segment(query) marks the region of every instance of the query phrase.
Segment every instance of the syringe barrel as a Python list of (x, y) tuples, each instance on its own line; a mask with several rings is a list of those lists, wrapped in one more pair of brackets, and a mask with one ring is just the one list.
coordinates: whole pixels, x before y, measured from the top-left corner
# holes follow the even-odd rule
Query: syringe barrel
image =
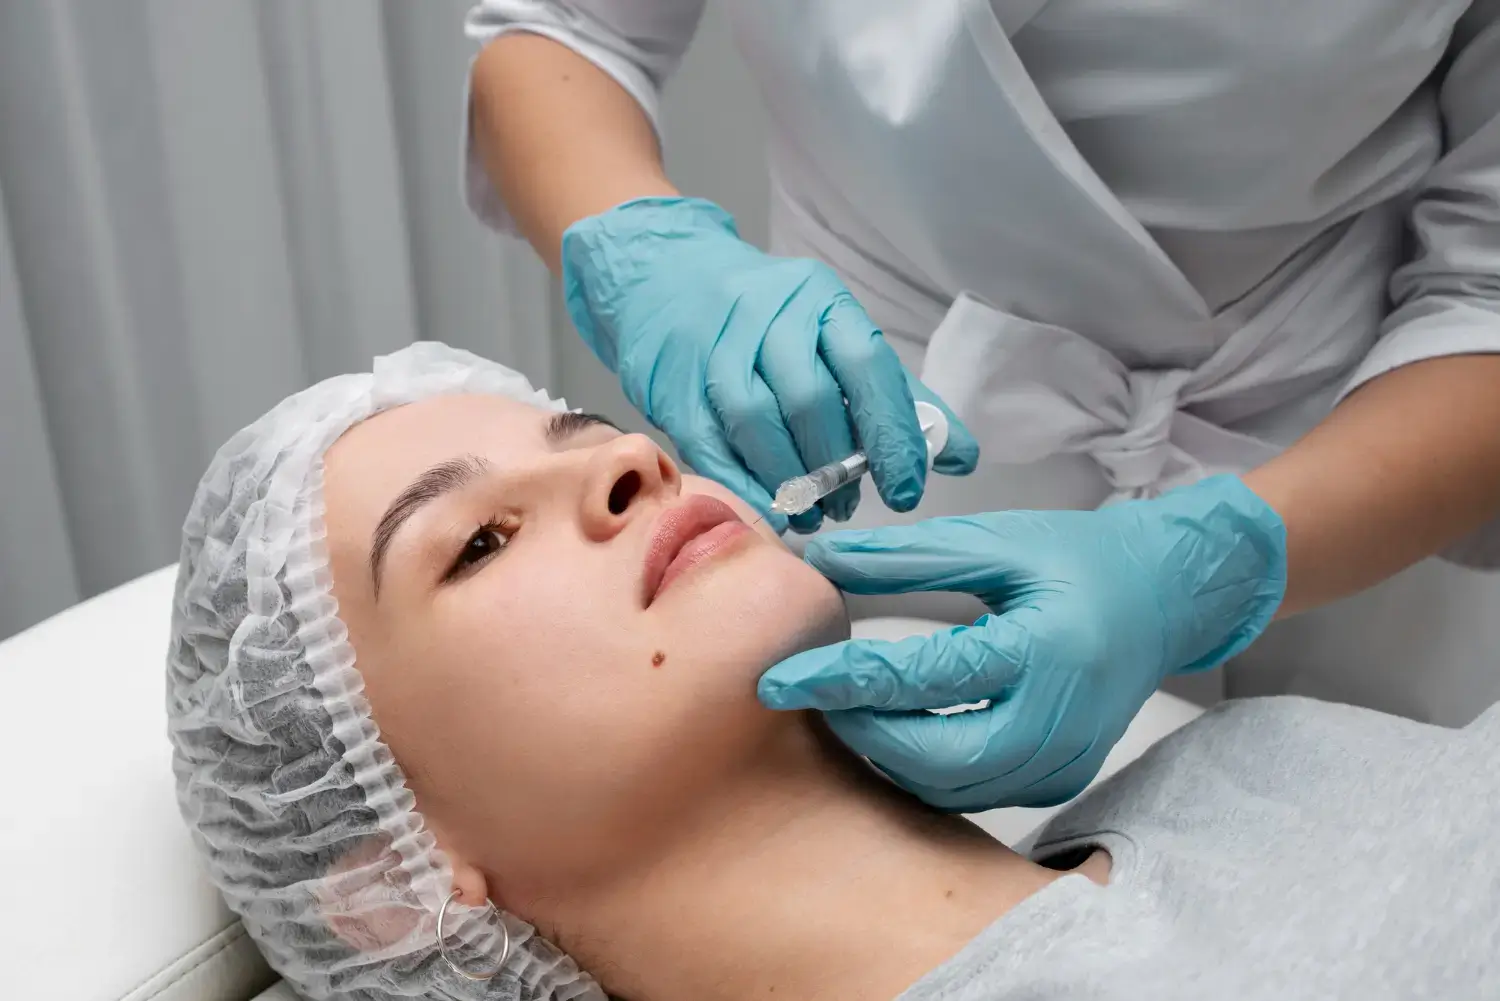
[[(772, 510), (784, 514), (800, 514), (837, 489), (864, 476), (868, 470), (867, 455), (862, 451), (858, 451), (844, 459), (826, 464), (801, 476), (793, 477), (782, 483), (775, 493)], [(919, 401), (916, 405), (916, 414), (927, 445), (927, 464), (930, 471), (935, 456), (941, 452), (947, 441), (948, 427), (946, 416), (937, 406)]]
[(860, 478), (868, 471), (868, 460), (866, 454), (862, 451), (857, 451), (848, 457), (830, 465), (839, 467), (841, 474), (839, 487)]
[(772, 509), (785, 514), (800, 514), (808, 510), (820, 500), (840, 487), (863, 476), (869, 465), (863, 452), (857, 452), (847, 458), (819, 467), (802, 476), (794, 477), (784, 482), (777, 491)]

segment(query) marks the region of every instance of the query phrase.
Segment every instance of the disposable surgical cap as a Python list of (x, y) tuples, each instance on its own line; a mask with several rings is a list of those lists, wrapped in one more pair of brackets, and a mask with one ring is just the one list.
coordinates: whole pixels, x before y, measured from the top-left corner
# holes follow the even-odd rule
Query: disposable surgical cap
[(347, 429), (379, 412), (440, 394), (490, 393), (554, 410), (564, 409), (507, 367), (435, 343), (420, 343), (375, 361), (373, 372), (331, 378), (284, 401), (221, 447), (199, 485), (184, 527), (167, 667), (169, 724), (180, 809), (220, 891), (278, 972), (309, 999), (605, 999), (601, 989), (566, 956), (517, 919), (489, 909), (450, 904), (443, 923), (445, 947), (459, 969), (482, 974), (493, 969), (504, 945), (501, 922), (510, 936), (509, 958), (498, 974), (483, 982), (463, 976), (438, 953), (437, 916), (452, 890), (452, 870), (414, 806), (414, 798), (374, 722), (351, 644), (332, 595), (322, 495), (325, 452)]

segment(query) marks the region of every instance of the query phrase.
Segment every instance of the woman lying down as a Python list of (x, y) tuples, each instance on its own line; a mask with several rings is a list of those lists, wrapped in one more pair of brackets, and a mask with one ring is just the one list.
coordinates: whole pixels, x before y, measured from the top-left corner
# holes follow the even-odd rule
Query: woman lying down
[(308, 998), (622, 998), (640, 1001), (739, 999), (1268, 998), (1500, 997), (1500, 709), (1459, 732), (1296, 698), (1231, 703), (1191, 724), (1053, 820), (1021, 856), (958, 817), (937, 815), (885, 782), (831, 739), (816, 716), (767, 712), (754, 697), (760, 672), (791, 653), (848, 635), (841, 597), (716, 485), (684, 473), (648, 439), (562, 409), (503, 366), (423, 343), (294, 396), (225, 444), (204, 477), (186, 523), (169, 665), (169, 703), (181, 807), (217, 884), (276, 969)]

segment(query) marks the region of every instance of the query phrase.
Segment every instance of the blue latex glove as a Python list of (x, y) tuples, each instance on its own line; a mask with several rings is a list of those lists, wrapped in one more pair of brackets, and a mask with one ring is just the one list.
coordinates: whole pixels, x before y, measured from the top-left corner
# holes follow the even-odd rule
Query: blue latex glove
[[(811, 541), (806, 559), (847, 592), (864, 594), (951, 590), (977, 595), (993, 610), (973, 625), (893, 642), (855, 640), (798, 654), (766, 671), (759, 684), (760, 701), (774, 709), (822, 709), (836, 735), (913, 793), (940, 809), (969, 812), (1001, 806), (1046, 806), (1065, 801), (1085, 789), (1136, 713), (1167, 674), (1215, 667), (1247, 647), (1270, 622), (1285, 593), (1285, 530), (1278, 515), (1237, 478), (1222, 475), (1148, 501), (1127, 502), (1096, 511), (1008, 512), (931, 520), (904, 527), (835, 533)], [(988, 708), (945, 716), (921, 712), (991, 699)]]
[[(906, 370), (857, 302), (830, 269), (817, 261), (771, 257), (740, 239), (727, 212), (700, 199), (652, 198), (633, 201), (571, 225), (562, 240), (563, 293), (572, 321), (596, 355), (618, 376), (628, 399), (656, 426), (668, 434), (689, 467), (726, 485), (764, 514), (779, 483), (865, 447), (876, 488), (887, 506), (902, 512), (916, 506), (925, 488), (926, 447), (913, 410), (913, 398), (944, 405)], [(974, 438), (950, 412), (949, 443), (933, 465), (942, 474), (971, 473), (979, 455)], [(824, 511), (839, 521), (850, 517), (858, 500), (858, 485), (854, 483), (825, 499), (821, 506), (791, 521), (800, 532), (817, 530)], [(786, 519), (772, 514), (767, 520), (783, 531)]]

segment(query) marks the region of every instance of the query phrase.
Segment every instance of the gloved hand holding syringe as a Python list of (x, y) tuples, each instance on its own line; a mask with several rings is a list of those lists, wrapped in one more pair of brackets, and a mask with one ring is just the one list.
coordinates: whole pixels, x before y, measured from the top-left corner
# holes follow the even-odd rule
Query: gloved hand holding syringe
[[(864, 476), (870, 467), (865, 452), (860, 450), (841, 460), (824, 465), (807, 473), (782, 482), (776, 492), (770, 510), (785, 515), (796, 515), (810, 510), (818, 501), (844, 486)], [(947, 417), (938, 406), (918, 400), (915, 407), (919, 425), (927, 446), (927, 464), (930, 471), (934, 459), (946, 446), (949, 427)], [(765, 519), (763, 514), (755, 523)]]

